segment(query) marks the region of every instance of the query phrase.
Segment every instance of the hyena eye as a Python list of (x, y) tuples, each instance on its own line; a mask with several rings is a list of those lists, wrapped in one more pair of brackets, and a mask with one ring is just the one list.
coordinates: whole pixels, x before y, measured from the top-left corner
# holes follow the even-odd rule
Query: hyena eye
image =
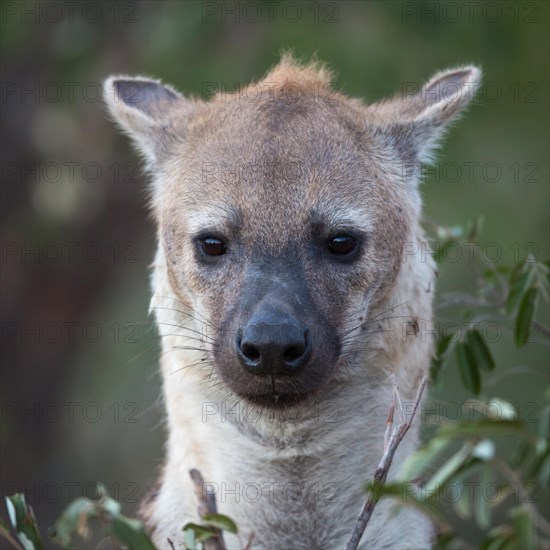
[(205, 237), (200, 241), (200, 245), (202, 250), (206, 255), (211, 256), (217, 256), (222, 255), (226, 253), (227, 249), (225, 242), (217, 238), (213, 237)]
[(355, 238), (349, 235), (338, 235), (331, 238), (328, 242), (328, 247), (331, 253), (338, 255), (349, 255), (356, 250), (357, 246), (357, 242)]

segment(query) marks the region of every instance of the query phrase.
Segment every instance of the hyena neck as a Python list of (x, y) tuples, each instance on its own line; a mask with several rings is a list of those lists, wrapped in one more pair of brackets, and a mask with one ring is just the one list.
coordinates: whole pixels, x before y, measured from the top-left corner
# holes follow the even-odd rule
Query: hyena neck
[[(195, 493), (189, 475), (189, 469), (197, 468), (216, 495), (218, 510), (236, 521), (245, 540), (250, 532), (255, 532), (255, 544), (258, 548), (269, 547), (269, 532), (281, 533), (281, 547), (308, 547), (333, 548), (345, 546), (365, 497), (363, 489), (365, 483), (373, 474), (382, 456), (385, 426), (392, 397), (392, 385), (385, 380), (370, 385), (342, 382), (338, 390), (312, 402), (306, 407), (276, 414), (230, 403), (224, 409), (200, 383), (189, 379), (178, 384), (165, 384), (169, 431), (167, 458), (153, 524), (159, 527), (159, 540), (168, 535), (173, 540), (179, 536), (175, 526), (190, 521), (199, 521)], [(397, 530), (407, 524), (412, 529), (423, 521), (416, 516), (402, 515), (395, 519), (388, 503), (379, 504), (368, 539), (375, 547), (397, 547), (394, 542), (385, 540), (390, 525), (395, 522)], [(414, 425), (398, 452), (389, 478), (395, 477), (403, 460), (418, 444), (418, 425)], [(323, 525), (322, 529), (305, 533), (303, 525)], [(243, 541), (229, 538), (230, 548), (244, 547)]]

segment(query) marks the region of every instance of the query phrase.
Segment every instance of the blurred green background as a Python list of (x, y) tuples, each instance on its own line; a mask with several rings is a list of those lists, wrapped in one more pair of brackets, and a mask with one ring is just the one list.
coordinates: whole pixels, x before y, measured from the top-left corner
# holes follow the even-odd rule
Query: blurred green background
[[(435, 169), (427, 170), (423, 190), (427, 223), (453, 226), (484, 215), (481, 245), (495, 242), (506, 265), (534, 250), (538, 259), (548, 259), (549, 103), (549, 2), (408, 2), (386, 1), (305, 2), (206, 2), (180, 1), (99, 3), (83, 2), (71, 7), (62, 2), (4, 2), (1, 9), (2, 123), (2, 423), (2, 494), (25, 490), (44, 530), (75, 495), (95, 493), (90, 483), (101, 479), (130, 514), (156, 475), (163, 455), (162, 409), (157, 371), (158, 343), (148, 313), (148, 269), (154, 250), (154, 229), (146, 208), (146, 181), (127, 140), (114, 129), (101, 102), (101, 80), (113, 73), (143, 74), (161, 78), (188, 94), (202, 96), (217, 83), (230, 90), (264, 74), (286, 47), (307, 59), (315, 54), (337, 71), (337, 87), (369, 102), (401, 91), (403, 83), (420, 83), (440, 69), (466, 63), (481, 64), (485, 83), (474, 106), (449, 135)], [(488, 382), (488, 391), (523, 407), (540, 403), (548, 380), (548, 349), (532, 343), (517, 351), (512, 344), (512, 326), (503, 326), (503, 336), (491, 346), (499, 367)], [(474, 278), (467, 260), (443, 265), (439, 279), (439, 292), (472, 290)], [(432, 394), (435, 400), (461, 403), (468, 397), (451, 367)], [(524, 373), (526, 364), (539, 372)]]

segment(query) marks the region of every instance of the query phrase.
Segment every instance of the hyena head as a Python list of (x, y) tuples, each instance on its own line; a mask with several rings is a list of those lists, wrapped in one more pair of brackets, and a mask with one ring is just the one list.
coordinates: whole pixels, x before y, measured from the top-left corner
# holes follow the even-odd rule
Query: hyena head
[(366, 330), (370, 312), (388, 304), (401, 268), (404, 244), (418, 237), (419, 231), (420, 201), (417, 185), (418, 163), (427, 160), (443, 130), (471, 99), (481, 72), (473, 66), (438, 73), (414, 94), (368, 106), (332, 90), (328, 70), (316, 64), (301, 66), (287, 56), (263, 80), (234, 93), (221, 93), (207, 101), (186, 98), (171, 88), (146, 78), (113, 77), (106, 82), (107, 103), (114, 118), (137, 144), (153, 177), (152, 207), (159, 229), (159, 251), (156, 268), (163, 276), (174, 310), (181, 312), (175, 323), (182, 329), (187, 347), (204, 348), (202, 376), (219, 381), (224, 390), (261, 406), (282, 407), (299, 403), (328, 385), (343, 369), (357, 364), (371, 331)]

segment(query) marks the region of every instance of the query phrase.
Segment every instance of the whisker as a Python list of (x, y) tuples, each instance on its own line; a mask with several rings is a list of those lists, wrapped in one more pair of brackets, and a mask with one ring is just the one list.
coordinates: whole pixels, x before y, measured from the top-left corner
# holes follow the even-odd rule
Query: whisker
[(206, 353), (209, 351), (203, 348), (199, 348), (188, 346), (173, 346), (170, 350), (166, 350), (160, 354), (160, 358), (161, 358), (168, 354), (173, 352), (189, 350), (190, 351), (198, 351)]
[(218, 330), (218, 328), (212, 323), (195, 316), (187, 312), (179, 310), (175, 308), (171, 308), (162, 306), (151, 306), (150, 310), (163, 310), (172, 311), (180, 314), (188, 318), (188, 320), (194, 320), (198, 323), (205, 325), (213, 330)]
[(180, 328), (180, 329), (195, 333), (196, 334), (200, 335), (202, 337), (209, 338), (213, 341), (215, 340), (211, 337), (199, 331), (183, 326), (176, 324), (161, 322), (157, 323), (159, 324), (176, 328)]
[[(213, 326), (211, 322), (208, 318), (188, 304), (172, 296), (155, 295), (151, 298), (153, 299), (156, 297), (163, 299), (167, 299), (172, 300), (184, 306), (184, 308), (188, 308), (189, 310), (203, 318), (206, 323)], [(189, 315), (189, 313), (185, 312), (176, 309), (173, 310), (185, 315)], [(159, 308), (164, 306), (153, 306)], [(170, 309), (169, 307), (165, 309)]]
[(196, 367), (206, 367), (210, 366), (208, 362), (207, 361), (206, 363), (206, 358), (204, 358), (205, 361), (201, 360), (195, 362), (188, 365), (184, 365), (181, 367), (169, 373), (169, 375), (172, 375), (184, 370)]

